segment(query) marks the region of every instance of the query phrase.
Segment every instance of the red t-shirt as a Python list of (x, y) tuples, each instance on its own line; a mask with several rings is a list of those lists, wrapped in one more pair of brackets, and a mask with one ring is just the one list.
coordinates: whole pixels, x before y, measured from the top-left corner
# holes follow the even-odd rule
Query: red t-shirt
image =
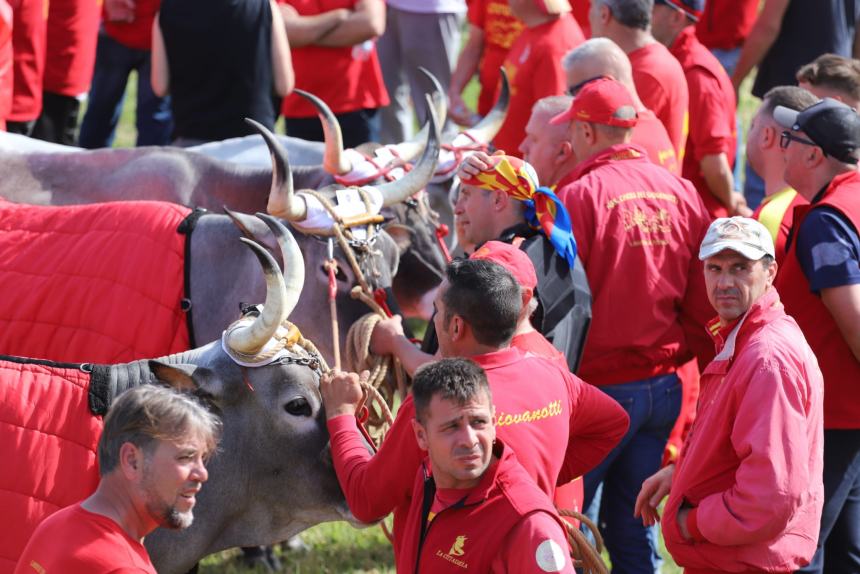
[(143, 545), (130, 537), (116, 522), (105, 516), (87, 511), (79, 503), (58, 511), (47, 518), (38, 526), (19, 559), (14, 574), (57, 574), (62, 573), (75, 574), (79, 573), (96, 574), (157, 574)]
[(696, 34), (703, 45), (711, 49), (730, 50), (741, 46), (749, 34), (757, 18), (760, 0), (708, 0), (705, 4), (704, 12), (696, 26)]
[(574, 0), (571, 2), (572, 8), (572, 12), (586, 38), (591, 38), (591, 32), (589, 16), (590, 6), (591, 4), (590, 0)]
[[(341, 47), (326, 47), (311, 45), (291, 50), (296, 82), (295, 87), (309, 92), (321, 98), (337, 114), (382, 107), (389, 105), (389, 98), (383, 82), (375, 41), (365, 51), (361, 45)], [(301, 16), (315, 15), (340, 8), (353, 9), (358, 0), (286, 0)], [(283, 99), (281, 113), (288, 118), (317, 117), (316, 109), (306, 100), (295, 93)]]
[(725, 153), (730, 166), (734, 165), (736, 149), (736, 97), (731, 81), (719, 61), (697, 40), (694, 26), (689, 26), (680, 33), (671, 47), (670, 52), (680, 62), (685, 74), (689, 91), (689, 132), (681, 175), (692, 182), (701, 195), (710, 214), (715, 218), (729, 216), (726, 207), (710, 192), (701, 170), (700, 163), (705, 155)]
[(6, 120), (23, 122), (35, 120), (40, 115), (42, 107), (42, 89), (45, 66), (47, 12), (44, 0), (11, 0), (13, 12), (13, 46), (14, 78), (12, 108)]
[(43, 87), (43, 91), (66, 96), (76, 97), (89, 92), (95, 61), (97, 40), (101, 11), (101, 3), (94, 0), (50, 0), (49, 7), (47, 29), (47, 48)]
[[(496, 352), (472, 357), (487, 373), (497, 417), (497, 435), (516, 451), (520, 462), (542, 491), (551, 496), (557, 484), (563, 484), (595, 467), (625, 434), (629, 423), (626, 413), (615, 401), (554, 363), (538, 357), (526, 356), (514, 347)], [(416, 442), (411, 424), (415, 412), (412, 397), (408, 396), (398, 411), (393, 424), (377, 453), (370, 455), (353, 416), (340, 416), (328, 420), (334, 466), (351, 511), (360, 521), (373, 522), (395, 510), (395, 549), (398, 548), (415, 475), (425, 455)]]
[(638, 145), (645, 149), (651, 161), (666, 168), (675, 175), (680, 175), (681, 169), (673, 145), (663, 124), (650, 109), (638, 110), (638, 120), (632, 134), (631, 143)]
[(13, 18), (12, 9), (6, 0), (0, 0), (0, 130), (5, 130), (7, 117), (11, 110), (13, 90), (13, 74), (12, 33)]
[(496, 148), (504, 151), (509, 155), (520, 157), (519, 147), (525, 136), (525, 130), (533, 104), (543, 97), (563, 94), (566, 89), (566, 75), (559, 62), (566, 53), (584, 41), (580, 28), (569, 12), (556, 19), (532, 28), (525, 28), (511, 48), (505, 61), (505, 67), (511, 86), (511, 94), (509, 110), (505, 121), (493, 142)]
[(682, 160), (687, 136), (688, 88), (682, 67), (665, 46), (655, 42), (627, 54), (632, 65), (634, 85), (645, 107), (653, 111), (665, 127), (675, 149), (677, 158)]
[(134, 18), (133, 22), (114, 22), (109, 20), (105, 12), (103, 22), (105, 32), (116, 41), (130, 48), (147, 51), (151, 50), (153, 21), (160, 7), (161, 0), (135, 0)]
[(581, 377), (593, 384), (602, 385), (623, 383), (672, 372), (687, 359), (688, 347), (708, 361), (713, 355), (713, 347), (703, 327), (714, 314), (706, 295), (702, 264), (696, 255), (711, 219), (691, 184), (649, 161), (638, 146), (619, 144), (600, 152), (577, 166), (575, 182), (556, 191), (569, 211), (580, 258), (585, 269), (593, 296), (592, 307), (593, 317), (580, 368)]
[(477, 111), (482, 116), (487, 114), (495, 102), (499, 84), (499, 70), (503, 65), (508, 52), (514, 42), (524, 28), (523, 23), (512, 15), (507, 0), (475, 0), (469, 4), (468, 17), (469, 23), (483, 31), (483, 48), (479, 68), (479, 81), (481, 88), (478, 100)]
[(527, 355), (532, 355), (555, 361), (567, 371), (567, 362), (563, 354), (552, 345), (540, 332), (534, 330), (526, 333), (514, 336), (511, 341), (510, 346), (518, 349)]

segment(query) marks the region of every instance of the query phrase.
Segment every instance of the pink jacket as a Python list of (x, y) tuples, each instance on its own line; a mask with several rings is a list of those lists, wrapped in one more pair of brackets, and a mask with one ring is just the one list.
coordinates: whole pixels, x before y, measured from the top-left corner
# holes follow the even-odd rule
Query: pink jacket
[[(662, 525), (666, 546), (678, 564), (685, 567), (687, 573), (767, 571), (788, 572), (808, 563), (815, 551), (823, 502), (823, 380), (816, 359), (794, 320), (785, 313), (774, 288), (761, 296), (731, 330), (725, 329), (715, 333), (718, 354), (702, 374), (697, 417), (680, 455)], [(686, 521), (693, 540), (682, 538), (676, 519), (681, 505), (692, 508)]]

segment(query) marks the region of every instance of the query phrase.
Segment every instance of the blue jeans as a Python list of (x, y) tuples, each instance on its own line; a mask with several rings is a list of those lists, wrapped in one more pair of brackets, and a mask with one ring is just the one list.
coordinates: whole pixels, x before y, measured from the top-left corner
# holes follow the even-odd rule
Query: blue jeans
[[(613, 574), (638, 573), (659, 573), (661, 561), (657, 548), (658, 535), (656, 527), (646, 528), (639, 519), (633, 517), (634, 503), (644, 480), (659, 470), (664, 449), (681, 407), (681, 384), (676, 374), (668, 374), (634, 382), (600, 387), (601, 390), (616, 400), (630, 416), (630, 428), (619, 444), (607, 456), (600, 465), (584, 477), (584, 505), (587, 515), (599, 525), (612, 561)], [(596, 493), (602, 484), (602, 496)]]
[(172, 138), (173, 124), (169, 97), (161, 98), (153, 93), (150, 81), (151, 62), (150, 57), (151, 52), (129, 48), (112, 39), (102, 31), (99, 35), (95, 67), (86, 111), (79, 134), (79, 146), (92, 149), (112, 146), (115, 130), (121, 116), (128, 77), (133, 69), (138, 73), (136, 123), (138, 133), (136, 145), (168, 145)]
[(823, 476), (825, 497), (819, 539), (816, 553), (809, 565), (797, 572), (810, 574), (833, 573), (860, 573), (860, 430), (824, 430), (824, 469)]

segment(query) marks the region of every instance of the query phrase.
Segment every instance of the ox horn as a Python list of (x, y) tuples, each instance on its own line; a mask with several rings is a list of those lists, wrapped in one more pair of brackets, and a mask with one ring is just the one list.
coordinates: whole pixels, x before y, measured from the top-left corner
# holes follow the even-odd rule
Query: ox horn
[(272, 182), (269, 195), (267, 209), (270, 214), (288, 221), (303, 221), (307, 216), (307, 207), (303, 199), (294, 194), (292, 175), (286, 151), (273, 133), (261, 124), (250, 118), (245, 118), (246, 122), (257, 130), (263, 138), (269, 150), (272, 163)]
[(428, 94), (426, 98), (428, 105), (428, 118), (426, 126), (428, 127), (427, 139), (422, 156), (413, 169), (399, 180), (375, 186), (382, 193), (384, 206), (390, 206), (404, 201), (425, 187), (431, 179), (437, 167), (440, 148), (439, 126), (435, 110)]
[(487, 115), (473, 127), (467, 130), (478, 142), (485, 143), (489, 143), (495, 138), (506, 118), (508, 112), (510, 101), (510, 89), (508, 77), (504, 68), (500, 68), (500, 80), (501, 84), (498, 97), (493, 107)]
[(315, 95), (300, 89), (295, 89), (294, 92), (309, 101), (316, 110), (323, 127), (325, 146), (323, 165), (326, 172), (333, 175), (344, 175), (351, 171), (352, 167), (345, 155), (341, 128), (336, 117), (328, 105)]
[[(418, 70), (427, 77), (433, 86), (433, 91), (431, 97), (433, 107), (436, 111), (437, 124), (441, 127), (446, 121), (448, 109), (447, 106), (447, 97), (436, 77), (424, 67), (419, 66)], [(423, 151), (429, 128), (426, 124), (413, 138), (408, 141), (394, 145), (400, 158), (410, 162), (417, 157)]]
[(296, 241), (288, 229), (277, 219), (266, 214), (256, 213), (257, 217), (264, 221), (276, 238), (282, 254), (286, 276), (283, 275), (271, 254), (257, 243), (244, 237), (239, 239), (252, 249), (260, 262), (266, 279), (267, 291), (263, 312), (249, 325), (238, 326), (228, 333), (227, 343), (231, 349), (246, 355), (255, 355), (263, 348), (276, 332), (278, 328), (289, 316), (297, 304), (303, 287), (305, 272), (303, 257)]

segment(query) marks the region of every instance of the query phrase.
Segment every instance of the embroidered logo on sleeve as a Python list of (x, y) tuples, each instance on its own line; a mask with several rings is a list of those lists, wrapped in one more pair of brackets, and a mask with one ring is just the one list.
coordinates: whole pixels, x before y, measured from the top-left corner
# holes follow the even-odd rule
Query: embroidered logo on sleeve
[(546, 539), (538, 546), (535, 555), (536, 562), (540, 569), (545, 572), (559, 572), (565, 567), (566, 561), (566, 557), (565, 552), (559, 544), (550, 539)]

